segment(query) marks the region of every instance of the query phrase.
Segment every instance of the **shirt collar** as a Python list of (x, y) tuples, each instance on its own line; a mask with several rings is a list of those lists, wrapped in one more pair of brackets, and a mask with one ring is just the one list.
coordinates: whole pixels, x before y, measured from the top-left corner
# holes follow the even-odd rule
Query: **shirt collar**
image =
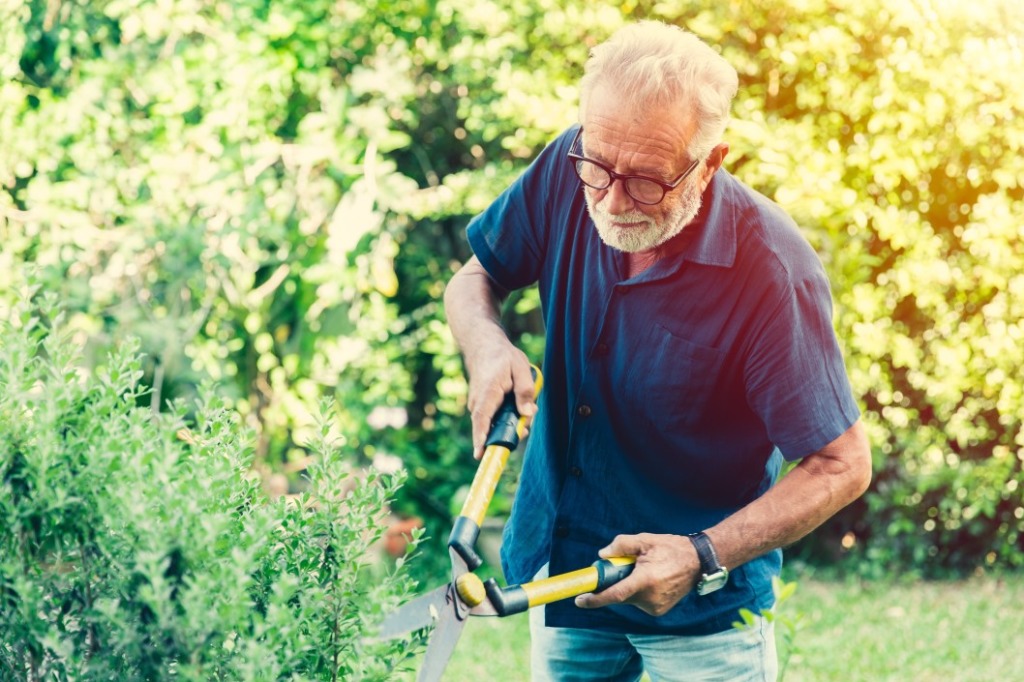
[(737, 223), (734, 206), (727, 200), (726, 196), (734, 180), (728, 172), (720, 168), (713, 176), (702, 197), (702, 207), (696, 218), (683, 231), (693, 231), (693, 236), (684, 252), (684, 259), (698, 264), (730, 268), (735, 262), (737, 247)]

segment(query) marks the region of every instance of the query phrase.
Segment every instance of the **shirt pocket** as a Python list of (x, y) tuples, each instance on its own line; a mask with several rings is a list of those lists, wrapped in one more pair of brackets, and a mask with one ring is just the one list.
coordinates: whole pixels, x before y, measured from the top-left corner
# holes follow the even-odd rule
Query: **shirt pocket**
[(681, 435), (678, 431), (689, 429), (700, 424), (713, 400), (714, 392), (719, 388), (726, 355), (718, 349), (701, 345), (681, 336), (659, 323), (654, 323), (643, 347), (639, 349), (632, 367), (633, 380), (629, 382), (634, 388), (631, 403), (643, 407), (642, 421), (658, 432), (670, 438)]

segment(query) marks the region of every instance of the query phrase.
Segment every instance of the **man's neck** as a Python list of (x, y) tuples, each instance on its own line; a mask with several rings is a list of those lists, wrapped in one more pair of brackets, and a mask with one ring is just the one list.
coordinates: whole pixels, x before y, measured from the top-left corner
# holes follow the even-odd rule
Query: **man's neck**
[(628, 280), (640, 274), (655, 264), (661, 257), (656, 248), (648, 251), (633, 253), (626, 253), (627, 275)]
[(681, 232), (665, 243), (648, 250), (626, 254), (627, 274), (627, 279), (635, 277), (648, 269), (662, 258), (680, 253), (685, 247), (689, 240), (688, 230), (684, 228)]

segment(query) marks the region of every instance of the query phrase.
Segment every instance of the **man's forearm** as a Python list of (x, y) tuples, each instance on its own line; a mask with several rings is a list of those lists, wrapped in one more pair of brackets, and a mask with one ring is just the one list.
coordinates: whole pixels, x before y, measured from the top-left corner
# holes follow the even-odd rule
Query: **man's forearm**
[(496, 286), (475, 256), (467, 262), (450, 281), (445, 291), (444, 302), (448, 324), (455, 340), (463, 354), (467, 368), (471, 372), (481, 353), (487, 346), (496, 342), (509, 342), (500, 322), (500, 308), (504, 295)]
[(862, 494), (870, 483), (871, 467), (870, 450), (862, 423), (858, 422), (845, 433), (824, 449), (804, 459), (775, 486), (756, 501), (706, 531), (713, 542), (722, 564), (730, 568), (741, 565), (773, 549), (786, 546), (802, 538)]
[(532, 416), (536, 410), (534, 402), (534, 383), (529, 361), (523, 353), (512, 344), (500, 322), (500, 305), (507, 294), (492, 280), (475, 256), (450, 281), (445, 293), (445, 308), (450, 328), (461, 351), (469, 378), (467, 405), (472, 420), (474, 456), (479, 458), (483, 455), (484, 441), (492, 418), (507, 393), (514, 392), (519, 415)]
[[(862, 425), (858, 422), (822, 450), (807, 457), (766, 494), (705, 532), (712, 539), (720, 564), (733, 569), (771, 550), (790, 544), (808, 533), (864, 492), (869, 482), (871, 469), (870, 450)], [(700, 563), (693, 545), (686, 537), (676, 535), (642, 533), (637, 535), (619, 535), (599, 553), (602, 557), (637, 556), (636, 568), (629, 577), (599, 593), (579, 596), (576, 601), (579, 607), (596, 608), (613, 603), (632, 603), (653, 616), (664, 615), (695, 587), (700, 577)]]

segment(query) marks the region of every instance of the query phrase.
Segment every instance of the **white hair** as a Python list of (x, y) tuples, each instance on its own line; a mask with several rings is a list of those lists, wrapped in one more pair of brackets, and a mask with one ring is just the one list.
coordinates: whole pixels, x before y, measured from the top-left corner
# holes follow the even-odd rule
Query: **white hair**
[(721, 141), (728, 121), (731, 102), (738, 89), (738, 73), (724, 58), (696, 36), (675, 26), (655, 21), (642, 21), (619, 29), (605, 42), (594, 47), (586, 64), (581, 82), (580, 121), (584, 121), (590, 96), (598, 85), (611, 86), (618, 96), (638, 110), (663, 105), (678, 105), (683, 115), (696, 115), (696, 132), (690, 143), (688, 152), (695, 158), (703, 158)]

